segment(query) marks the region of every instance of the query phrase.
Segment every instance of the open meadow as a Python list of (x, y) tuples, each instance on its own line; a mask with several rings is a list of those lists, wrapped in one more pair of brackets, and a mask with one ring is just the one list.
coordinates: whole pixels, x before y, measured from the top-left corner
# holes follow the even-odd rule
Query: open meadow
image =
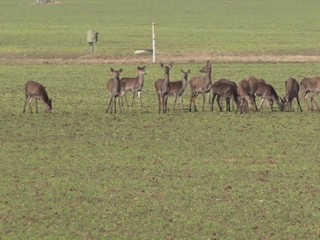
[[(224, 77), (237, 82), (250, 75), (264, 79), (274, 87), (280, 96), (284, 96), (284, 81), (290, 77), (300, 80), (307, 76), (319, 76), (320, 61), (281, 62), (281, 55), (319, 56), (319, 2), (310, 0), (302, 2), (297, 0), (269, 1), (142, 1), (64, 0), (49, 6), (34, 5), (32, 1), (15, 1), (3, 0), (0, 4), (0, 127), (0, 239), (318, 239), (320, 235), (320, 137), (320, 113), (308, 111), (305, 101), (301, 101), (304, 112), (300, 113), (294, 100), (295, 112), (281, 112), (276, 108), (272, 113), (266, 103), (262, 111), (239, 114), (218, 111), (216, 104), (213, 113), (207, 103), (204, 112), (189, 112), (190, 87), (184, 95), (184, 108), (173, 110), (173, 98), (169, 98), (169, 113), (159, 114), (154, 82), (164, 76), (159, 64), (151, 64), (146, 56), (133, 56), (133, 49), (151, 47), (151, 21), (157, 22), (159, 58), (165, 56), (173, 62), (169, 80), (181, 80), (181, 70), (191, 70), (190, 77), (204, 74), (198, 73), (210, 56), (213, 63), (212, 82)], [(135, 100), (133, 108), (124, 106), (122, 114), (106, 114), (107, 100), (106, 83), (112, 76), (110, 68), (123, 68), (122, 77), (135, 76), (137, 65), (145, 65), (147, 73), (142, 94), (143, 107)], [(53, 105), (52, 114), (45, 114), (43, 104), (39, 103), (39, 114), (22, 113), (24, 102), (24, 83), (30, 79), (44, 84)], [(246, 55), (276, 55), (280, 60), (275, 62), (247, 62), (217, 61), (213, 56)], [(96, 56), (88, 56), (88, 47), (85, 42), (86, 30), (94, 28), (101, 33)], [(188, 54), (188, 59), (174, 61), (175, 56)], [(202, 101), (200, 96), (196, 101), (199, 109)]]

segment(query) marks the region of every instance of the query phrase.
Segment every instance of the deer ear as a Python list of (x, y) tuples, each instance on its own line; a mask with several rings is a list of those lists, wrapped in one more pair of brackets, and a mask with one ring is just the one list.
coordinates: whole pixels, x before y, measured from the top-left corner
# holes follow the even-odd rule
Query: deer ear
[(114, 72), (114, 69), (112, 68), (110, 68), (111, 72)]
[(179, 70), (183, 73), (185, 72), (181, 69)]
[(145, 66), (144, 66), (140, 69), (144, 70), (145, 68)]
[(160, 63), (160, 67), (163, 68), (164, 64), (162, 63)]
[(122, 73), (123, 71), (122, 67), (120, 70), (119, 68), (119, 72)]

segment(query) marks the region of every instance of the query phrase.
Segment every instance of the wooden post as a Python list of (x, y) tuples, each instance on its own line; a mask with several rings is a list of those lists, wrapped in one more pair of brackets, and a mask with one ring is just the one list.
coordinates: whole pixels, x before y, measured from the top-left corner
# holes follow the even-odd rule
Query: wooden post
[(156, 42), (155, 37), (155, 24), (153, 21), (152, 26), (152, 48), (153, 58), (152, 62), (155, 63), (156, 63), (156, 44), (155, 40)]

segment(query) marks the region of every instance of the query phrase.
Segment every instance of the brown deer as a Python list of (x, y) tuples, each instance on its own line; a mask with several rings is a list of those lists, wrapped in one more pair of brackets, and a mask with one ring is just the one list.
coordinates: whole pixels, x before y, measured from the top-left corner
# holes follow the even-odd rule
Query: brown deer
[(181, 109), (183, 109), (183, 105), (182, 96), (184, 93), (187, 86), (188, 78), (188, 77), (191, 72), (191, 70), (186, 71), (186, 72), (181, 69), (182, 76), (182, 80), (179, 81), (169, 82), (169, 96), (174, 96), (174, 105), (173, 109), (175, 110), (177, 98), (179, 95)]
[(190, 102), (189, 111), (191, 111), (191, 106), (193, 102), (194, 107), (194, 111), (198, 111), (195, 104), (195, 100), (199, 94), (203, 94), (203, 100), (202, 111), (204, 111), (205, 99), (205, 94), (210, 92), (212, 83), (211, 80), (211, 73), (212, 69), (210, 60), (206, 62), (208, 63), (199, 71), (206, 74), (206, 76), (197, 76), (192, 78), (189, 82), (191, 90), (191, 95)]
[(145, 71), (145, 66), (141, 67), (137, 66), (138, 76), (133, 78), (125, 77), (121, 79), (121, 88), (122, 92), (121, 95), (124, 96), (124, 97), (128, 107), (129, 106), (127, 98), (127, 93), (131, 91), (133, 92), (133, 96), (131, 106), (133, 106), (134, 99), (136, 94), (136, 92), (138, 96), (140, 101), (141, 107), (143, 106), (141, 98), (141, 91), (143, 87), (144, 83), (144, 77), (147, 73)]
[(227, 103), (226, 111), (231, 111), (230, 105), (230, 101), (233, 97), (233, 100), (236, 104), (238, 109), (239, 105), (239, 96), (237, 92), (237, 86), (235, 82), (229, 80), (223, 79), (217, 80), (219, 81), (214, 82), (211, 89), (213, 94), (211, 104), (211, 109), (213, 112), (213, 107), (215, 98), (217, 95), (217, 100), (220, 111), (222, 111), (221, 102), (220, 100), (223, 96), (226, 100), (226, 105)]
[(110, 71), (114, 74), (114, 78), (110, 79), (109, 80), (107, 83), (107, 90), (110, 95), (110, 98), (109, 103), (106, 112), (107, 114), (111, 105), (111, 113), (113, 113), (113, 108), (112, 103), (114, 103), (114, 113), (116, 113), (116, 104), (117, 100), (119, 102), (119, 106), (120, 112), (122, 112), (121, 109), (119, 98), (119, 97), (121, 93), (121, 89), (120, 74), (121, 74), (123, 70), (121, 69), (120, 69), (117, 71), (112, 68), (111, 67)]
[[(245, 79), (248, 81), (250, 88), (250, 92), (253, 98), (253, 101), (255, 109), (257, 110), (256, 97), (256, 93), (255, 95), (258, 85), (258, 83), (266, 83), (266, 81), (262, 79), (257, 79), (257, 78), (253, 76), (250, 76)], [(273, 104), (272, 100), (270, 100), (269, 103), (271, 105)], [(261, 102), (262, 98), (260, 101)]]
[[(261, 100), (258, 110), (260, 110), (263, 103), (266, 99), (270, 102), (272, 99), (272, 102), (276, 102), (276, 103), (278, 106), (280, 111), (283, 111), (283, 101), (277, 94), (275, 90), (271, 85), (264, 83), (261, 82), (257, 84), (257, 88), (255, 92), (256, 96), (262, 97), (261, 98)], [(271, 103), (270, 106), (271, 111), (273, 111), (273, 107)]]
[[(320, 111), (320, 108), (316, 100), (317, 96), (320, 92), (320, 77), (314, 77), (312, 78), (304, 78), (300, 83), (300, 91), (299, 95), (304, 98), (308, 107), (312, 112), (313, 110), (313, 104), (314, 102), (316, 106), (319, 111)], [(311, 94), (311, 109), (309, 106), (307, 100), (307, 95), (310, 94)]]
[(38, 111), (37, 100), (40, 99), (46, 106), (46, 112), (50, 112), (51, 114), (52, 106), (52, 99), (49, 99), (49, 98), (44, 86), (41, 84), (34, 81), (27, 81), (25, 85), (25, 102), (24, 106), (23, 113), (25, 113), (25, 111), (27, 103), (28, 102), (30, 113), (32, 113), (31, 102), (32, 102), (34, 98), (36, 102), (36, 113), (38, 113)]
[(164, 78), (162, 79), (158, 79), (155, 83), (155, 88), (158, 96), (159, 108), (159, 112), (160, 114), (162, 110), (163, 114), (167, 112), (167, 101), (170, 90), (169, 80), (169, 74), (171, 67), (172, 69), (172, 64), (166, 65), (165, 66), (162, 62), (160, 65), (160, 66), (164, 71)]
[(256, 105), (254, 103), (254, 98), (251, 92), (250, 84), (249, 83), (247, 79), (244, 79), (240, 81), (238, 85), (237, 92), (239, 96), (240, 99), (239, 108), (241, 112), (240, 112), (241, 114), (244, 110), (247, 111), (247, 109), (254, 108), (255, 112), (256, 111), (258, 110)]
[(290, 78), (285, 81), (285, 96), (283, 100), (284, 102), (284, 109), (287, 111), (294, 111), (292, 104), (293, 99), (296, 98), (300, 111), (303, 112), (303, 111), (300, 104), (299, 97), (299, 92), (300, 88), (299, 84), (297, 80), (293, 78)]

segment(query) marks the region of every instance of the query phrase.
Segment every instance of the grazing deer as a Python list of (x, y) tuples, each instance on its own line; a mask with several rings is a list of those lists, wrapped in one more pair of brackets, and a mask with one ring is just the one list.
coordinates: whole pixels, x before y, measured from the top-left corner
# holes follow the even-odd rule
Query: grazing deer
[(27, 103), (28, 102), (30, 113), (32, 113), (31, 102), (32, 102), (34, 98), (36, 102), (36, 113), (38, 113), (37, 99), (40, 99), (46, 106), (46, 112), (51, 112), (52, 108), (52, 99), (49, 99), (49, 98), (44, 86), (39, 83), (32, 81), (27, 81), (25, 85), (25, 102), (24, 106), (23, 113), (25, 113), (25, 111)]
[(181, 69), (182, 75), (182, 80), (179, 81), (169, 82), (169, 96), (174, 96), (174, 105), (173, 109), (175, 110), (177, 97), (179, 96), (181, 109), (183, 109), (183, 105), (182, 96), (184, 93), (187, 86), (188, 78), (188, 77), (191, 72), (191, 70), (189, 70), (186, 72)]
[(237, 92), (239, 96), (240, 100), (239, 107), (241, 111), (240, 113), (242, 113), (244, 109), (247, 110), (247, 108), (254, 108), (255, 111), (258, 111), (257, 107), (254, 103), (254, 99), (252, 94), (251, 91), (249, 83), (247, 79), (244, 79), (240, 81), (238, 85)]
[(204, 111), (205, 99), (205, 94), (210, 92), (212, 83), (211, 80), (211, 73), (212, 69), (210, 60), (206, 62), (208, 63), (199, 71), (207, 74), (205, 75), (207, 76), (197, 76), (192, 78), (189, 82), (191, 90), (191, 94), (189, 111), (191, 111), (191, 106), (193, 102), (194, 108), (194, 110), (197, 111), (196, 105), (195, 104), (195, 100), (199, 94), (203, 94), (203, 100), (202, 111)]
[(213, 112), (213, 107), (215, 98), (217, 95), (217, 100), (220, 111), (222, 111), (221, 102), (220, 100), (223, 96), (226, 100), (226, 105), (227, 103), (226, 111), (231, 111), (230, 105), (230, 101), (232, 97), (237, 106), (238, 109), (239, 105), (239, 99), (238, 101), (239, 96), (237, 92), (237, 87), (236, 83), (229, 80), (224, 79), (220, 79), (214, 83), (213, 84), (211, 89), (213, 94), (211, 104), (211, 109)]
[(165, 66), (162, 62), (160, 65), (161, 67), (164, 71), (164, 78), (162, 79), (158, 79), (155, 83), (155, 88), (158, 96), (159, 108), (159, 112), (160, 114), (162, 110), (163, 114), (167, 112), (167, 101), (170, 90), (169, 79), (169, 74), (171, 67), (172, 69), (172, 64), (166, 65)]
[[(253, 98), (254, 106), (257, 111), (256, 96), (256, 91), (258, 87), (258, 83), (266, 83), (266, 81), (262, 79), (257, 79), (257, 78), (253, 76), (250, 76), (245, 79), (248, 81), (250, 88), (250, 92)], [(272, 100), (270, 100), (269, 103), (271, 105), (273, 104)], [(261, 98), (260, 102), (261, 104), (261, 100), (262, 100)]]
[(300, 88), (299, 84), (297, 80), (292, 78), (289, 78), (289, 79), (285, 81), (285, 96), (283, 100), (284, 102), (284, 109), (288, 111), (294, 111), (293, 107), (292, 106), (292, 101), (295, 97), (296, 98), (300, 111), (303, 112), (303, 111), (300, 104), (299, 97), (299, 92)]
[[(313, 104), (314, 102), (316, 106), (319, 111), (320, 111), (320, 108), (316, 100), (317, 96), (320, 92), (320, 77), (314, 77), (312, 78), (304, 78), (300, 83), (300, 92), (299, 96), (304, 98), (308, 107), (312, 112), (313, 110)], [(306, 98), (309, 93), (311, 94), (311, 109), (309, 106)]]
[[(278, 106), (280, 111), (283, 111), (283, 101), (277, 94), (275, 90), (271, 85), (264, 83), (263, 84), (262, 82), (257, 84), (257, 88), (255, 92), (256, 96), (262, 97), (261, 98), (261, 100), (258, 110), (260, 110), (263, 103), (266, 99), (270, 102), (271, 99), (273, 101), (271, 102), (276, 102)], [(273, 107), (271, 103), (270, 106), (271, 111), (273, 111)]]
[(116, 104), (117, 100), (119, 103), (119, 107), (121, 114), (121, 108), (120, 104), (119, 97), (121, 93), (121, 89), (120, 74), (122, 73), (122, 69), (120, 69), (117, 71), (112, 68), (111, 67), (110, 71), (114, 74), (114, 78), (110, 79), (109, 80), (107, 83), (107, 91), (108, 91), (110, 95), (110, 98), (109, 103), (106, 112), (107, 114), (111, 105), (111, 113), (113, 113), (113, 109), (112, 102), (114, 103), (114, 113), (116, 113)]
[(122, 92), (121, 95), (125, 95), (124, 96), (128, 107), (129, 105), (127, 99), (127, 94), (130, 90), (131, 91), (133, 92), (133, 96), (131, 106), (133, 106), (134, 99), (137, 92), (140, 102), (142, 108), (141, 91), (142, 90), (144, 83), (144, 75), (148, 74), (145, 71), (145, 66), (141, 67), (138, 66), (137, 68), (138, 72), (138, 76), (136, 77), (131, 78), (125, 77), (121, 79), (121, 88)]

